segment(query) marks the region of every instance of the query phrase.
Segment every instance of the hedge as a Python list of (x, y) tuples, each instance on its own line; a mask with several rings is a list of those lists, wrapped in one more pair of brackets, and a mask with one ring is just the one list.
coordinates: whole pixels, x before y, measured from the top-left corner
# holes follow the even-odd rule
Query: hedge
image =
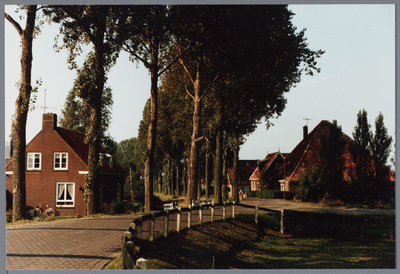
[(292, 200), (294, 196), (295, 195), (291, 192), (284, 192), (277, 190), (263, 190), (261, 191), (247, 191), (246, 193), (247, 197), (259, 198), (270, 199), (281, 199), (285, 198), (287, 200)]

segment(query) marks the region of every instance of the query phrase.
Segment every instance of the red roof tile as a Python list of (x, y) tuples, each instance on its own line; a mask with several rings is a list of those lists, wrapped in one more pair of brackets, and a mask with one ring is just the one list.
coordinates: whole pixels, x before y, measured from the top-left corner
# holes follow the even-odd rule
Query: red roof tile
[[(86, 165), (88, 164), (88, 157), (89, 145), (85, 143), (85, 135), (81, 133), (68, 130), (63, 128), (57, 127), (56, 131), (63, 140), (70, 146)], [(125, 170), (118, 164), (113, 156), (113, 166), (112, 168), (105, 163), (100, 167), (99, 171), (103, 173), (117, 173), (126, 174)], [(101, 146), (100, 148), (100, 153), (107, 153)]]

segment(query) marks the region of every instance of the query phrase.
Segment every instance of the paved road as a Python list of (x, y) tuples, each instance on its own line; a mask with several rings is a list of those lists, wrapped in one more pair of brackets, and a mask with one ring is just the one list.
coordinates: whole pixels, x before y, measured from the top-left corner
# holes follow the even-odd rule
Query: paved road
[(323, 213), (326, 212), (341, 214), (352, 214), (356, 215), (361, 214), (378, 214), (391, 213), (395, 213), (395, 210), (390, 210), (368, 209), (359, 209), (329, 208), (316, 206), (290, 201), (269, 199), (245, 198), (243, 201), (245, 204), (254, 206), (257, 205), (261, 207), (264, 207), (275, 210), (280, 210), (285, 209), (302, 211), (319, 212)]
[(27, 224), (12, 226), (8, 226), (6, 230), (7, 244), (6, 242), (7, 254), (7, 269), (100, 269), (108, 262), (117, 256), (121, 253), (121, 240), (122, 236), (129, 226), (133, 219), (133, 216), (112, 216), (105, 218), (77, 219)]

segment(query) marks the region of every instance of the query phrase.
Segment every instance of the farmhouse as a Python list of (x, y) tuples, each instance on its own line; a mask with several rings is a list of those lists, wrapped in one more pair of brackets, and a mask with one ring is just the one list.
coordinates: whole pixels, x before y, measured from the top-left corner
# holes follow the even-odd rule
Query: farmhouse
[[(255, 191), (260, 190), (260, 182), (263, 178), (267, 178), (271, 176), (275, 173), (277, 169), (283, 162), (285, 158), (289, 154), (278, 152), (268, 154), (263, 160), (257, 162), (257, 167), (252, 173), (249, 179), (250, 181), (251, 187), (250, 191)], [(268, 184), (268, 182), (265, 183)]]
[[(86, 215), (86, 205), (84, 201), (84, 182), (88, 167), (88, 144), (84, 143), (85, 135), (80, 133), (57, 127), (57, 115), (52, 113), (43, 114), (42, 129), (26, 146), (26, 202), (28, 209), (34, 209), (40, 206), (55, 208), (63, 216)], [(115, 199), (120, 198), (123, 192), (126, 173), (113, 157), (104, 150), (100, 149), (100, 179), (99, 203), (108, 203)], [(13, 160), (6, 165), (6, 185), (7, 197), (12, 197)], [(12, 201), (7, 201), (9, 207)]]
[[(308, 134), (308, 127), (304, 125), (303, 132), (303, 139), (285, 159), (284, 164), (279, 167), (277, 171), (280, 182), (280, 190), (290, 191), (296, 194), (298, 191), (299, 182), (302, 175), (310, 167), (319, 163), (320, 161), (319, 153), (322, 146), (321, 137), (330, 135), (330, 130), (329, 128), (331, 124), (329, 121), (323, 120)], [(345, 180), (349, 180), (350, 178), (349, 174), (354, 171), (354, 163), (351, 155), (349, 151), (349, 145), (354, 142), (350, 137), (343, 133), (341, 137), (345, 142), (345, 148), (342, 156), (344, 159), (344, 164), (345, 170), (343, 175)]]

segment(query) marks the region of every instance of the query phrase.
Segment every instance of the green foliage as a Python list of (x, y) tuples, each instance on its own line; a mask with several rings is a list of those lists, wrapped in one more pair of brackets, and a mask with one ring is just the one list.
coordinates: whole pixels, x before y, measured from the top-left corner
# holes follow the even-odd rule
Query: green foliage
[(343, 134), (340, 125), (339, 127), (335, 119), (332, 124), (329, 125), (329, 136), (321, 135), (321, 148), (319, 154), (319, 163), (307, 169), (302, 175), (299, 184), (299, 190), (297, 197), (303, 201), (317, 202), (323, 199), (342, 199), (347, 186), (343, 178), (344, 164), (343, 154), (346, 142), (343, 138)]
[(354, 174), (352, 180), (353, 193), (356, 193), (355, 198), (355, 202), (365, 204), (378, 204), (382, 202), (388, 203), (392, 197), (391, 193), (393, 192), (390, 182), (390, 169), (386, 164), (391, 148), (392, 138), (388, 135), (386, 127), (384, 125), (382, 112), (379, 114), (375, 121), (375, 135), (371, 131), (368, 122), (367, 113), (364, 109), (357, 114), (357, 123), (354, 129), (353, 136), (357, 145), (350, 148), (350, 152), (354, 160), (355, 164)]

